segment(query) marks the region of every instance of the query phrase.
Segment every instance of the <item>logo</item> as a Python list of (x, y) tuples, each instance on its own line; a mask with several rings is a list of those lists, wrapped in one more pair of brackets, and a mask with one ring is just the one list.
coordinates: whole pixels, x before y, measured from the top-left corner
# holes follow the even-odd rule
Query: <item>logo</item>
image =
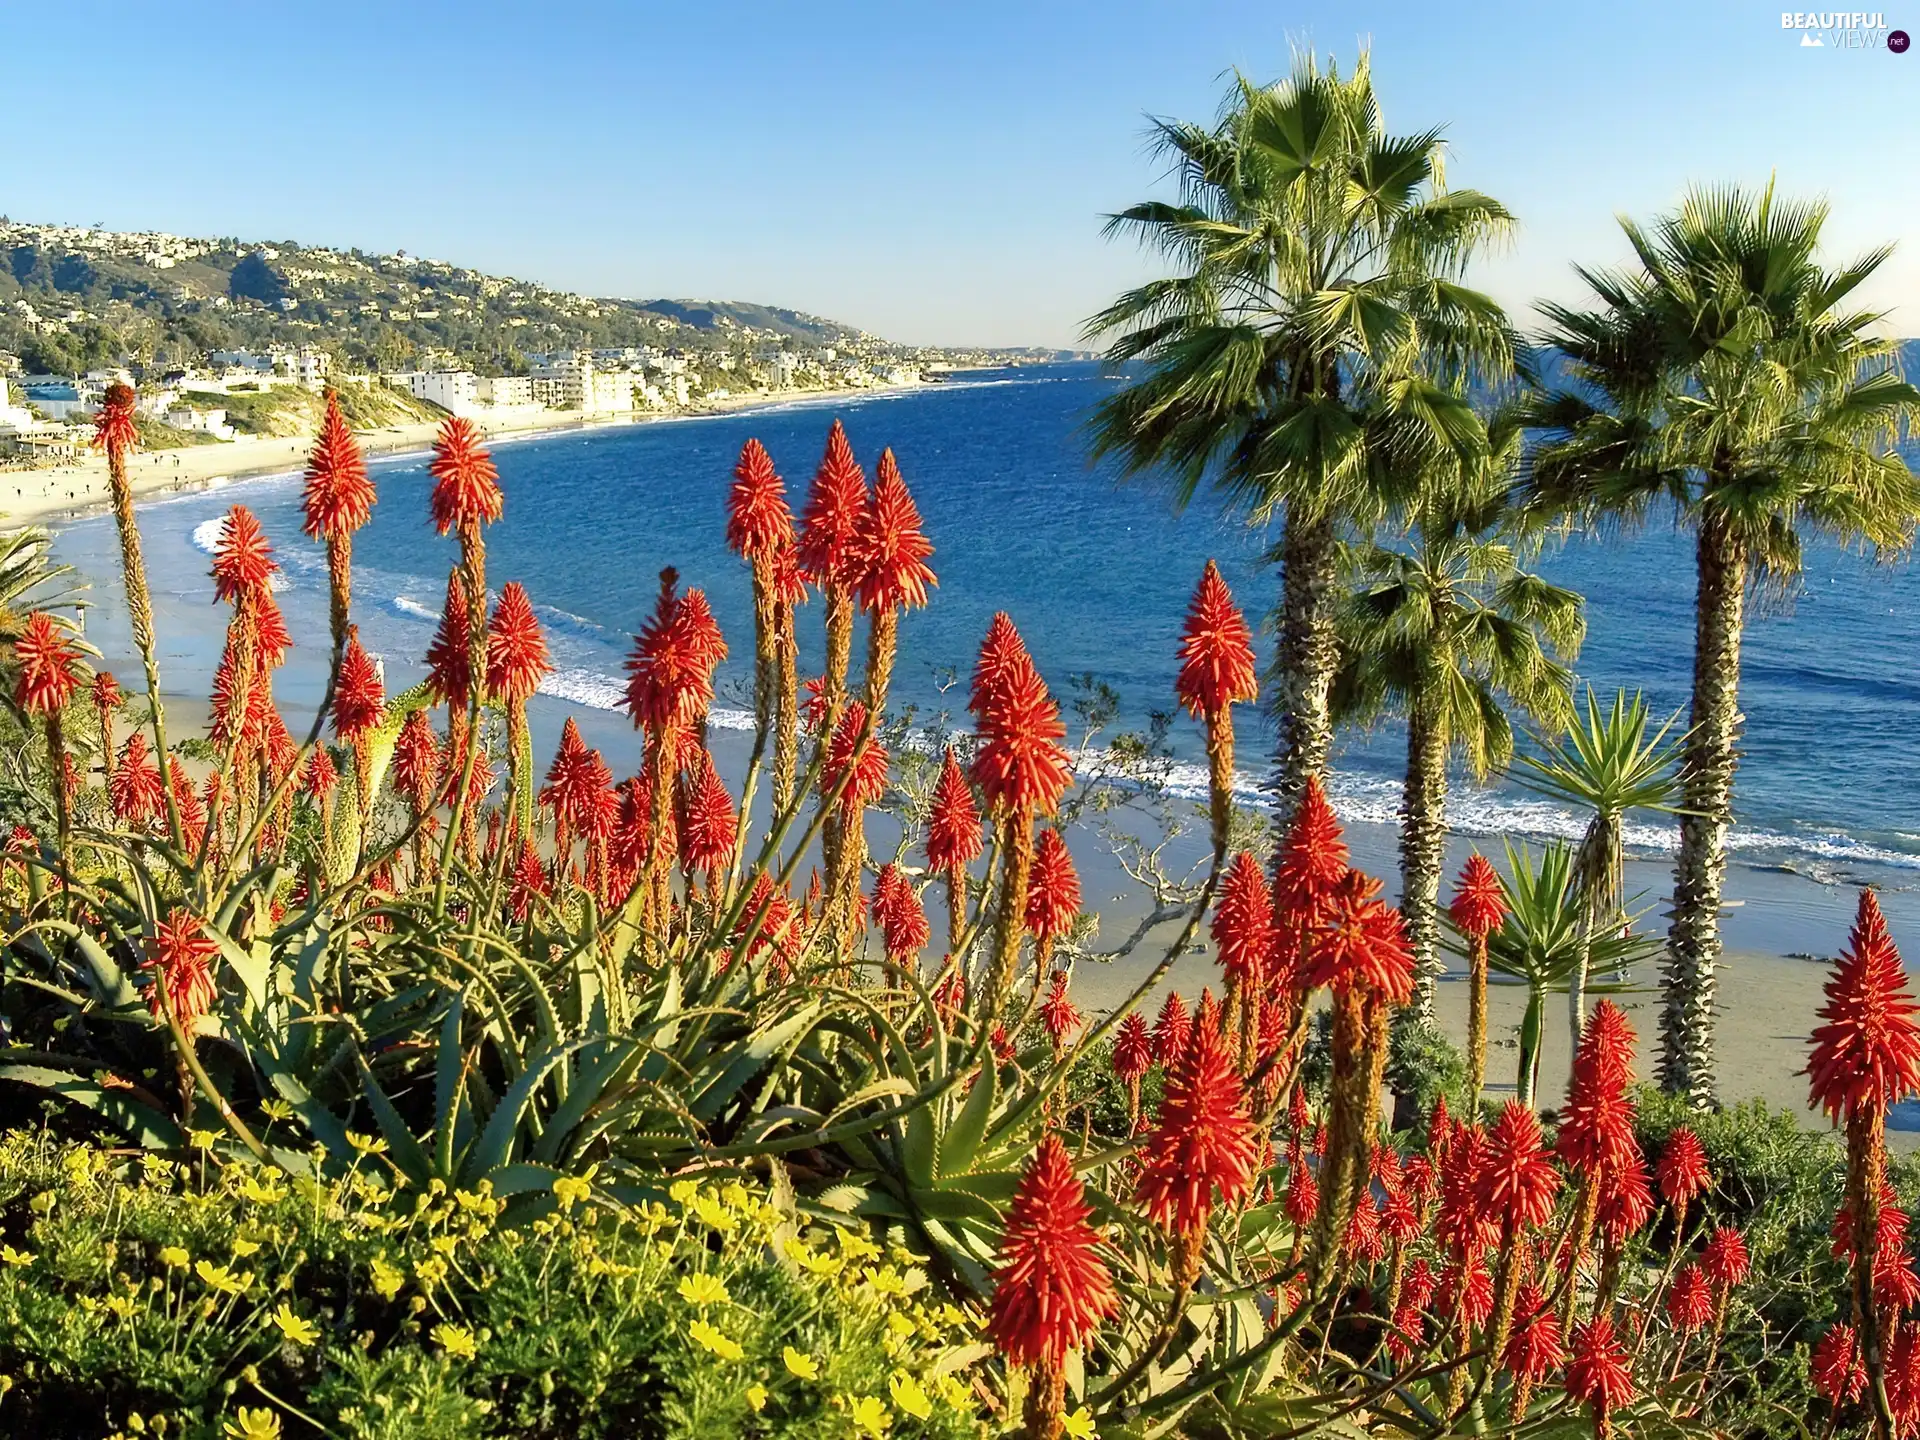
[(1904, 53), (1911, 43), (1906, 31), (1890, 30), (1883, 12), (1781, 12), (1781, 29), (1791, 31), (1799, 31), (1799, 48), (1828, 48), (1844, 50), (1875, 50), (1884, 48), (1896, 54)]

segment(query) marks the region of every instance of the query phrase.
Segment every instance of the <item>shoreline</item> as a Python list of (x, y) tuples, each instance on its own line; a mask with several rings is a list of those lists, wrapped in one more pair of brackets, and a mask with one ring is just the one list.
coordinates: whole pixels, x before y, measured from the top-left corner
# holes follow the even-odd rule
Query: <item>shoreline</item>
[[(230, 484), (297, 473), (303, 469), (314, 437), (261, 437), (134, 454), (128, 467), (136, 502), (168, 495), (197, 493)], [(683, 422), (794, 405), (843, 403), (849, 400), (898, 396), (957, 383), (946, 381), (893, 386), (845, 387), (728, 397), (691, 410), (667, 413), (639, 412), (613, 417), (571, 416), (559, 411), (517, 423), (475, 422), (486, 439), (515, 442), (645, 424)], [(0, 471), (0, 530), (40, 525), (51, 529), (101, 513), (111, 507), (105, 456), (90, 456), (87, 460), (40, 469)], [(437, 421), (354, 432), (368, 460), (396, 460), (428, 452), (440, 425)]]

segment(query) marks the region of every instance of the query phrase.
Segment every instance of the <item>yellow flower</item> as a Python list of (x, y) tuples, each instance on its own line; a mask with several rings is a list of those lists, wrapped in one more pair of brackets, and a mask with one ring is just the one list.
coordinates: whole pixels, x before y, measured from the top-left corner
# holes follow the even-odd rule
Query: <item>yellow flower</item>
[(971, 1410), (973, 1405), (973, 1397), (967, 1386), (953, 1375), (940, 1375), (935, 1383), (942, 1399), (952, 1408), (963, 1413)]
[(704, 1320), (695, 1320), (687, 1328), (688, 1335), (699, 1344), (721, 1358), (730, 1361), (743, 1359), (744, 1351), (740, 1345)]
[(850, 1261), (879, 1256), (882, 1252), (879, 1247), (855, 1230), (843, 1229), (837, 1232), (839, 1247), (843, 1256)]
[(783, 1360), (788, 1371), (797, 1378), (810, 1381), (818, 1379), (820, 1372), (818, 1362), (813, 1356), (799, 1351), (790, 1345), (783, 1348)]
[(272, 1323), (280, 1330), (287, 1340), (296, 1345), (312, 1345), (319, 1337), (319, 1329), (311, 1322), (297, 1315), (288, 1304), (283, 1302), (270, 1316)]
[(377, 1155), (386, 1153), (388, 1148), (385, 1140), (348, 1130), (346, 1137), (351, 1148), (362, 1155)]
[(232, 1239), (232, 1252), (236, 1258), (248, 1258), (258, 1252), (261, 1247), (258, 1242), (237, 1236)]
[(692, 1208), (696, 1216), (710, 1228), (724, 1233), (732, 1231), (738, 1224), (738, 1218), (717, 1199), (705, 1193), (694, 1196)]
[(260, 1107), (263, 1113), (273, 1120), (284, 1122), (292, 1119), (295, 1112), (288, 1102), (276, 1098), (263, 1102)]
[(683, 1207), (689, 1206), (699, 1191), (699, 1184), (691, 1179), (682, 1179), (673, 1183), (669, 1189), (669, 1194), (675, 1203)]
[(562, 1213), (568, 1213), (574, 1206), (587, 1200), (591, 1194), (592, 1186), (589, 1180), (579, 1177), (558, 1177), (553, 1181), (552, 1190)]
[(244, 1293), (252, 1283), (253, 1277), (251, 1271), (236, 1275), (226, 1265), (215, 1265), (203, 1259), (195, 1265), (195, 1273), (209, 1287), (223, 1294), (236, 1295)]
[(728, 1300), (728, 1291), (724, 1283), (715, 1276), (703, 1272), (683, 1277), (679, 1282), (677, 1292), (681, 1298), (695, 1305), (721, 1304)]
[(263, 1206), (275, 1204), (285, 1198), (287, 1191), (274, 1180), (264, 1184), (249, 1176), (241, 1182), (239, 1188), (241, 1195), (253, 1204)]
[(282, 1433), (281, 1424), (277, 1414), (267, 1408), (251, 1409), (247, 1407), (238, 1407), (236, 1420), (225, 1422), (224, 1433), (233, 1440), (280, 1440)]
[(32, 1262), (33, 1256), (29, 1253), (15, 1248), (10, 1245), (0, 1245), (0, 1260), (9, 1266), (26, 1266)]
[(447, 1234), (433, 1237), (430, 1242), (431, 1248), (441, 1256), (452, 1257), (458, 1248), (458, 1237)]
[(136, 1303), (130, 1295), (117, 1294), (109, 1297), (105, 1302), (107, 1309), (118, 1318), (124, 1321), (130, 1318), (137, 1308)]
[(850, 1417), (855, 1427), (875, 1437), (883, 1436), (889, 1427), (890, 1421), (886, 1404), (874, 1396), (862, 1396), (853, 1400), (850, 1409)]
[[(210, 1151), (218, 1141), (218, 1136), (217, 1132), (201, 1129), (192, 1129), (187, 1133), (191, 1147), (204, 1151)], [(264, 1410), (261, 1414), (271, 1414)], [(275, 1424), (277, 1432), (277, 1419)]]
[(445, 1353), (463, 1360), (473, 1360), (477, 1354), (477, 1344), (470, 1330), (465, 1326), (449, 1323), (442, 1323), (434, 1327), (430, 1333), (432, 1338)]
[(924, 1420), (930, 1417), (933, 1403), (922, 1385), (915, 1377), (904, 1372), (896, 1372), (890, 1379), (889, 1392), (895, 1407), (913, 1418)]
[(1093, 1416), (1087, 1407), (1083, 1406), (1061, 1418), (1063, 1433), (1073, 1440), (1096, 1440), (1096, 1431)]
[(893, 1336), (903, 1340), (914, 1334), (917, 1328), (915, 1321), (909, 1316), (899, 1311), (888, 1312), (886, 1320), (888, 1329)]
[(953, 1328), (973, 1328), (974, 1321), (968, 1314), (949, 1302), (941, 1305), (937, 1318), (944, 1324)]
[(751, 1408), (758, 1413), (764, 1410), (769, 1393), (764, 1385), (756, 1383), (749, 1386), (746, 1392), (746, 1398)]
[(160, 1249), (158, 1257), (163, 1264), (170, 1268), (185, 1268), (190, 1262), (190, 1254), (185, 1249), (177, 1246), (167, 1246)]
[(422, 1285), (430, 1287), (444, 1280), (449, 1270), (447, 1263), (443, 1258), (436, 1255), (427, 1257), (418, 1263), (415, 1268), (415, 1275)]
[(390, 1301), (395, 1298), (404, 1284), (405, 1276), (402, 1272), (388, 1263), (383, 1255), (375, 1258), (371, 1265), (371, 1282), (376, 1292), (385, 1300)]
[(902, 1296), (907, 1293), (905, 1283), (898, 1271), (891, 1266), (882, 1266), (877, 1268), (869, 1267), (864, 1273), (864, 1279), (877, 1294), (892, 1296)]

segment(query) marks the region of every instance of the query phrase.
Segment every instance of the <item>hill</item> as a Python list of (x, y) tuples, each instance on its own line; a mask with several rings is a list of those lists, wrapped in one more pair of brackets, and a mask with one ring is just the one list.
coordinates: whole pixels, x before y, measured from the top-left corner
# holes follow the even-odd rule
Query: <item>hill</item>
[(0, 218), (0, 349), (14, 353), (26, 371), (69, 374), (114, 363), (192, 364), (214, 351), (316, 344), (348, 370), (379, 371), (454, 365), (493, 375), (525, 373), (528, 355), (552, 350), (652, 347), (694, 355), (827, 345), (876, 359), (936, 353), (905, 350), (843, 324), (788, 309), (744, 302), (594, 298), (399, 252), (390, 255), (307, 246), (292, 241), (250, 242), (31, 224)]

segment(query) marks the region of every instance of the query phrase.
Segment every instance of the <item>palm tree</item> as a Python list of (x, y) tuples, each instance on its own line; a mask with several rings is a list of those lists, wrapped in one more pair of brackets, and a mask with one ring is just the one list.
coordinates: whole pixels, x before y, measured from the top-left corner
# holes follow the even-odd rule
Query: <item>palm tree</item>
[(1770, 185), (1759, 194), (1731, 188), (1691, 192), (1679, 210), (1646, 228), (1623, 221), (1639, 265), (1628, 272), (1581, 271), (1600, 303), (1591, 311), (1548, 305), (1549, 342), (1567, 357), (1568, 375), (1540, 396), (1531, 418), (1545, 433), (1533, 469), (1541, 504), (1574, 513), (1639, 519), (1664, 501), (1694, 533), (1697, 559), (1696, 627), (1692, 706), (1681, 775), (1681, 827), (1666, 970), (1659, 1073), (1663, 1087), (1705, 1106), (1714, 1100), (1713, 1015), (1721, 903), (1740, 721), (1738, 693), (1745, 596), (1750, 584), (1784, 584), (1798, 573), (1807, 529), (1882, 550), (1908, 547), (1920, 512), (1920, 485), (1892, 445), (1920, 398), (1896, 373), (1896, 342), (1877, 333), (1882, 314), (1856, 307), (1851, 297), (1891, 253), (1881, 248), (1835, 271), (1822, 268), (1817, 252), (1826, 206), (1777, 200)]
[[(1592, 688), (1587, 688), (1584, 719), (1576, 719), (1559, 739), (1535, 738), (1542, 754), (1522, 756), (1525, 772), (1515, 776), (1521, 784), (1545, 796), (1593, 812), (1574, 856), (1574, 878), (1581, 898), (1583, 944), (1597, 934), (1621, 929), (1624, 919), (1625, 815), (1634, 809), (1670, 813), (1682, 741), (1666, 739), (1679, 718), (1676, 713), (1649, 737), (1650, 713), (1642, 693), (1618, 691), (1604, 717)], [(1585, 953), (1569, 984), (1570, 1039), (1576, 1049), (1585, 1027), (1585, 989), (1592, 966)]]
[(1087, 323), (1087, 337), (1112, 336), (1107, 358), (1143, 372), (1097, 407), (1091, 426), (1093, 453), (1120, 457), (1128, 473), (1162, 475), (1182, 507), (1207, 483), (1254, 525), (1285, 512), (1276, 695), (1280, 737), (1274, 788), (1284, 818), (1309, 775), (1324, 775), (1331, 741), (1329, 694), (1335, 669), (1336, 539), (1343, 522), (1366, 529), (1406, 496), (1420, 466), (1399, 463), (1429, 453), (1477, 454), (1484, 446), (1482, 423), (1453, 379), (1469, 369), (1496, 376), (1509, 373), (1516, 345), (1504, 314), (1491, 299), (1459, 282), (1476, 250), (1511, 230), (1509, 212), (1483, 194), (1445, 188), (1439, 131), (1392, 136), (1384, 128), (1364, 52), (1350, 77), (1303, 58), (1289, 80), (1263, 89), (1237, 76), (1216, 126), (1156, 120), (1152, 133), (1178, 184), (1178, 200), (1144, 202), (1110, 218), (1108, 234), (1133, 234), (1178, 272), (1128, 292)]
[(1502, 877), (1509, 911), (1501, 927), (1488, 938), (1489, 969), (1526, 984), (1529, 996), (1520, 1031), (1516, 1088), (1519, 1101), (1531, 1107), (1536, 1101), (1547, 998), (1553, 991), (1566, 988), (1585, 956), (1600, 960), (1602, 967), (1618, 971), (1658, 950), (1657, 941), (1622, 930), (1588, 938), (1584, 936), (1573, 849), (1559, 841), (1548, 843), (1537, 859), (1525, 845), (1517, 853), (1507, 844), (1507, 874)]
[(1342, 567), (1353, 583), (1337, 614), (1342, 661), (1331, 698), (1335, 719), (1369, 723), (1388, 710), (1405, 718), (1408, 736), (1401, 833), (1401, 908), (1418, 969), (1414, 1016), (1426, 1023), (1432, 1016), (1440, 928), (1438, 899), (1444, 861), (1449, 758), (1461, 758), (1477, 782), (1510, 764), (1515, 748), (1507, 705), (1556, 727), (1572, 716), (1570, 662), (1585, 635), (1581, 596), (1523, 569), (1524, 538), (1514, 482), (1521, 441), (1520, 427), (1503, 415), (1489, 427), (1490, 465), (1468, 477), (1438, 476), (1414, 508), (1405, 542), (1371, 541), (1342, 547)]

